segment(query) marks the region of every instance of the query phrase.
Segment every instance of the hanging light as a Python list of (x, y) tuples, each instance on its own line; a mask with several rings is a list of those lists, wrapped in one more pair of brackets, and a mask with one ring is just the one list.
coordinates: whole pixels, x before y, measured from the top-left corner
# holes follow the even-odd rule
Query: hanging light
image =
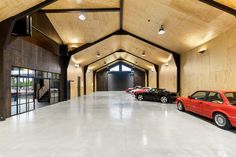
[(99, 58), (100, 57), (100, 53), (97, 53), (97, 57)]
[(85, 21), (86, 20), (86, 16), (82, 13), (80, 13), (79, 18), (81, 21)]
[(159, 30), (158, 34), (162, 35), (166, 33), (166, 32), (163, 25), (162, 24)]

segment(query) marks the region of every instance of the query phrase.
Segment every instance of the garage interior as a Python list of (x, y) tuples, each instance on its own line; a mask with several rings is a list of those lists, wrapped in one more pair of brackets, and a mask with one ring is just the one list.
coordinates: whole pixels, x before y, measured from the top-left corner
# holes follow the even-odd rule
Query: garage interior
[(124, 90), (137, 86), (161, 89), (176, 93), (179, 97), (187, 97), (200, 90), (212, 91), (225, 90), (236, 91), (235, 71), (236, 45), (236, 0), (85, 0), (0, 0), (0, 134), (0, 156), (72, 156), (101, 157), (110, 156), (124, 157), (141, 156), (208, 156), (221, 157), (234, 156), (235, 144), (235, 128), (228, 130), (221, 129), (214, 125), (212, 120), (190, 112), (179, 112), (175, 103), (164, 103), (149, 101), (138, 101)]

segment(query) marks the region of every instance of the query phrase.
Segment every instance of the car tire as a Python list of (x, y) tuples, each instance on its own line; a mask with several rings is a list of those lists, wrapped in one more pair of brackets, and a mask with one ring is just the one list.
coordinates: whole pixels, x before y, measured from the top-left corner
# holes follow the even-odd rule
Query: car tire
[(183, 104), (180, 100), (179, 102), (178, 100), (177, 107), (178, 110), (183, 112), (184, 110), (185, 112), (185, 109)]
[(137, 98), (140, 102), (141, 101), (143, 100), (143, 95), (138, 95)]
[(230, 122), (227, 117), (228, 116), (223, 115), (225, 114), (219, 113), (215, 113), (213, 117), (214, 123), (220, 128), (227, 130), (231, 129), (231, 127), (232, 127)]
[(168, 98), (169, 97), (163, 96), (160, 98), (161, 103), (167, 103), (169, 101)]

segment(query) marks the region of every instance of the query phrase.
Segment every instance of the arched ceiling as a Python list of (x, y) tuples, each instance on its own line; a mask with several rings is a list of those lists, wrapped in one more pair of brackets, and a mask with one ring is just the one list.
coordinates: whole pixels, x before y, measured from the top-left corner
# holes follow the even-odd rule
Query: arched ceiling
[(235, 9), (236, 9), (236, 1), (234, 0), (214, 0), (214, 1), (229, 7)]
[(45, 1), (46, 0), (0, 0), (0, 22), (8, 18), (16, 15), (32, 7)]

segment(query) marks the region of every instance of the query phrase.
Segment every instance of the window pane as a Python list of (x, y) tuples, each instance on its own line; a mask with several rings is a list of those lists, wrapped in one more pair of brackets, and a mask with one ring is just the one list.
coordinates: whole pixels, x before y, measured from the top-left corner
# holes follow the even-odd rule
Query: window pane
[(28, 69), (22, 68), (20, 68), (20, 75), (23, 76), (28, 76)]
[(12, 106), (11, 109), (11, 114), (12, 116), (17, 114), (17, 106)]
[(35, 77), (35, 70), (29, 70), (29, 77)]
[(48, 73), (47, 72), (43, 72), (43, 78), (48, 78)]
[(28, 80), (27, 92), (27, 96), (28, 102), (33, 102), (34, 100), (34, 85), (33, 80), (34, 79), (30, 78)]
[(29, 112), (30, 111), (35, 109), (34, 103), (29, 103), (28, 110), (29, 108)]
[(207, 101), (215, 103), (223, 103), (222, 97), (221, 97), (219, 93), (214, 92), (210, 92), (208, 96)]
[(132, 71), (132, 69), (124, 65), (122, 65), (122, 71)]
[(18, 89), (19, 99), (19, 104), (26, 103), (26, 93), (27, 85), (26, 87), (27, 83), (27, 78), (19, 78), (19, 85)]
[(36, 77), (39, 78), (43, 78), (43, 72), (39, 71), (36, 71)]
[(17, 67), (12, 67), (11, 70), (11, 75), (14, 76), (19, 76), (19, 68)]
[(48, 73), (48, 78), (52, 78), (52, 73)]
[(204, 100), (206, 96), (206, 92), (199, 92), (195, 93), (192, 97), (194, 99), (200, 100)]
[(26, 104), (21, 104), (23, 105), (19, 105), (20, 110), (19, 114), (20, 113), (26, 112)]
[(110, 69), (110, 71), (120, 71), (119, 66), (119, 65), (116, 66)]

